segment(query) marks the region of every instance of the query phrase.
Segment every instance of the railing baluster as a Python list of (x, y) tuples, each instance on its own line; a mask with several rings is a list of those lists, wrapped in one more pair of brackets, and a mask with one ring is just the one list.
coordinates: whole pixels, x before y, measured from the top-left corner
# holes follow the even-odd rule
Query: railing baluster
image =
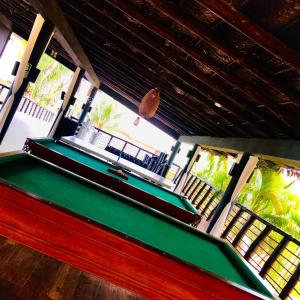
[(268, 235), (271, 230), (269, 226), (266, 226), (256, 238), (251, 244), (248, 249), (245, 253), (244, 258), (248, 261), (251, 255), (262, 240)]
[(212, 189), (212, 188), (210, 185), (207, 191), (203, 197), (196, 206), (196, 209), (199, 209), (200, 207), (206, 199), (210, 193)]
[(217, 206), (213, 209), (212, 209), (206, 220), (209, 221), (212, 217), (213, 216)]
[(285, 299), (291, 292), (296, 285), (300, 277), (300, 264), (298, 264), (298, 266), (289, 280), (282, 290), (279, 295), (280, 299)]
[(27, 98), (26, 97), (26, 102), (28, 102), (28, 103), (24, 111), (24, 113), (26, 113), (29, 107), (30, 103), (29, 99)]
[(243, 228), (240, 228), (239, 232), (236, 236), (232, 242), (232, 245), (235, 247), (242, 238), (243, 237), (245, 233), (248, 229), (253, 223), (255, 219), (255, 217), (254, 215), (250, 215), (250, 218), (246, 221), (242, 227)]
[(210, 199), (209, 200), (203, 209), (201, 213), (204, 215), (205, 215), (206, 211), (207, 211), (211, 204), (214, 200), (215, 199), (215, 195), (211, 195)]
[(203, 185), (198, 192), (194, 198), (192, 202), (194, 205), (198, 199), (203, 191), (207, 185), (206, 183), (202, 181)]
[(260, 276), (264, 278), (265, 278), (266, 275), (271, 266), (278, 256), (286, 246), (289, 241), (288, 237), (284, 235), (282, 239), (277, 246), (266, 261), (259, 273)]
[(222, 238), (226, 238), (228, 234), (232, 228), (235, 224), (238, 219), (241, 215), (243, 211), (241, 208), (240, 208), (238, 212), (236, 214), (232, 219), (224, 231), (221, 236)]
[(194, 175), (190, 174), (190, 175), (186, 183), (185, 182), (185, 186), (184, 186), (182, 191), (183, 195), (185, 195), (187, 190), (190, 185), (190, 184), (194, 177)]
[(192, 200), (193, 195), (196, 191), (201, 183), (201, 181), (198, 177), (197, 180), (200, 180), (198, 182), (195, 186), (193, 190), (191, 191), (190, 196), (190, 200)]
[(189, 198), (190, 192), (194, 185), (198, 179), (197, 176), (194, 176), (193, 180), (191, 184), (185, 193), (185, 195), (188, 199)]

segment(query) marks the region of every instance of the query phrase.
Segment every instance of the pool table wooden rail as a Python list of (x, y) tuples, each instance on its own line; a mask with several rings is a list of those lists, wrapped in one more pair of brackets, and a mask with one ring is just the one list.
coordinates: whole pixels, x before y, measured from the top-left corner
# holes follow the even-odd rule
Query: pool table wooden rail
[(3, 181), (0, 181), (0, 235), (10, 238), (69, 264), (135, 292), (150, 299), (269, 299), (259, 294), (226, 280), (206, 271), (182, 261), (106, 227), (53, 204)]
[(109, 188), (137, 201), (177, 219), (185, 223), (197, 226), (201, 220), (200, 215), (191, 212), (183, 209), (164, 200), (142, 190), (136, 187), (114, 177), (100, 172), (63, 155), (40, 144), (31, 139), (27, 139), (23, 149), (29, 152), (29, 153), (49, 162), (101, 185)]

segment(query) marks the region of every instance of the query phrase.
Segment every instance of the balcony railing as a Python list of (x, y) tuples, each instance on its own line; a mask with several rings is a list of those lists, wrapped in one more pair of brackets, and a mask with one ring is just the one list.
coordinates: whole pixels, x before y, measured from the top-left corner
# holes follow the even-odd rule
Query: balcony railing
[[(299, 299), (300, 295), (300, 242), (280, 229), (271, 224), (240, 204), (235, 204), (226, 222), (222, 237), (232, 244), (235, 248), (256, 271), (275, 291), (281, 299)], [(221, 191), (195, 175), (190, 174), (183, 189), (183, 193), (198, 210), (205, 220), (209, 221), (222, 197), (223, 193)]]
[(26, 97), (23, 97), (19, 105), (17, 110), (32, 117), (48, 123), (53, 121), (56, 114), (42, 107), (38, 104), (30, 99)]
[[(132, 143), (102, 130), (98, 128), (94, 128), (99, 132), (101, 132), (101, 136), (97, 139), (96, 146), (100, 148), (104, 149), (107, 147), (111, 146), (123, 152), (124, 153), (129, 155), (142, 161), (143, 161), (146, 155), (148, 155), (151, 157), (155, 155), (155, 154)], [(172, 164), (166, 176), (167, 179), (173, 180), (175, 179), (181, 170), (180, 166), (176, 164)]]
[[(17, 111), (19, 111), (27, 115), (40, 120), (48, 123), (53, 121), (55, 116), (55, 113), (48, 110), (42, 107), (37, 103), (30, 99), (26, 97), (23, 97), (18, 107)], [(5, 99), (7, 92), (10, 88), (2, 84), (0, 84), (0, 108), (3, 103)]]

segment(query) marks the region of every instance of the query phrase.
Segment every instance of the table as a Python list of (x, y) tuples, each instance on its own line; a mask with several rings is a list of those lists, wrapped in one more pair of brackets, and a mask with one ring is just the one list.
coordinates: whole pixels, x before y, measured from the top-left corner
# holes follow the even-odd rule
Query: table
[(97, 157), (80, 149), (74, 147), (61, 141), (56, 141), (50, 138), (43, 139), (28, 139), (24, 147), (25, 150), (39, 157), (95, 182), (109, 188), (114, 190), (135, 200), (141, 202), (166, 214), (186, 223), (196, 226), (200, 221), (200, 216), (198, 212), (189, 201), (184, 197), (162, 188), (142, 178), (131, 173), (126, 172), (127, 180), (109, 172), (109, 169), (115, 169), (117, 167), (101, 160)]
[(273, 296), (259, 278), (250, 270), (248, 266), (226, 242), (208, 235), (131, 199), (26, 153), (0, 157), (0, 234), (36, 249), (135, 292), (143, 296), (153, 299), (268, 299)]
[(68, 137), (61, 137), (61, 141), (67, 144), (77, 148), (101, 158), (107, 160), (120, 167), (125, 168), (135, 173), (140, 176), (166, 188), (171, 188), (175, 185), (173, 182), (155, 173), (133, 163), (129, 161), (107, 151), (99, 148), (74, 136)]

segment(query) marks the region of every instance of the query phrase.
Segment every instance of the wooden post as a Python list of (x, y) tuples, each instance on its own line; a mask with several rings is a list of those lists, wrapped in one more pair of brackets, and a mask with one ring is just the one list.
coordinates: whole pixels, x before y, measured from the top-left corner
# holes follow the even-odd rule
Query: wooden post
[(224, 226), (226, 220), (232, 207), (232, 205), (236, 200), (242, 189), (251, 175), (258, 161), (258, 158), (250, 155), (249, 153), (245, 152), (239, 159), (238, 163), (236, 163), (231, 171), (232, 177), (228, 186), (220, 202), (217, 207), (213, 217), (208, 227), (207, 232), (219, 237), (222, 233)]
[(182, 173), (181, 177), (178, 182), (174, 191), (176, 193), (180, 194), (181, 192), (187, 177), (193, 166), (200, 152), (201, 148), (199, 145), (195, 144), (192, 150), (190, 151), (189, 156), (189, 160), (183, 170)]
[(30, 81), (37, 75), (37, 71), (36, 67), (50, 40), (53, 34), (54, 26), (52, 22), (45, 20), (39, 13), (36, 17), (28, 42), (25, 52), (17, 71), (15, 79), (8, 93), (0, 113), (0, 143), (2, 142), (5, 135), (17, 109), (19, 104)]
[(175, 158), (177, 154), (180, 150), (181, 142), (177, 141), (176, 140), (176, 144), (173, 146), (171, 151), (172, 151), (169, 158), (168, 159), (167, 164), (163, 172), (162, 176), (166, 177), (167, 174), (172, 165)]
[(99, 89), (95, 87), (91, 87), (88, 94), (88, 98), (85, 104), (84, 105), (83, 110), (79, 118), (78, 122), (78, 126), (83, 122), (87, 114), (90, 110), (91, 105), (93, 101), (98, 90)]
[(59, 111), (51, 129), (49, 133), (49, 136), (55, 136), (55, 134), (65, 115), (68, 111), (70, 107), (70, 106), (74, 100), (74, 96), (78, 89), (82, 78), (84, 74), (84, 70), (79, 67), (78, 66), (74, 73), (71, 81), (69, 85), (68, 90), (64, 98), (62, 106)]

